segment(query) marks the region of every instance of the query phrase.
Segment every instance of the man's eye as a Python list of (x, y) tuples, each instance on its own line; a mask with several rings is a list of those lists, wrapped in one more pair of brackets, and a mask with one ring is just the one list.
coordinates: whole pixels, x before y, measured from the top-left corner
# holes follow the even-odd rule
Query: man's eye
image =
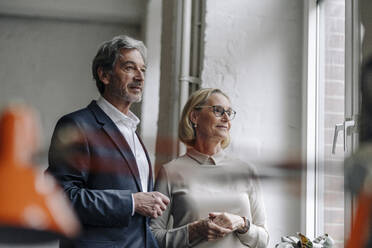
[(130, 71), (135, 70), (135, 67), (131, 66), (127, 66), (124, 68), (126, 71)]

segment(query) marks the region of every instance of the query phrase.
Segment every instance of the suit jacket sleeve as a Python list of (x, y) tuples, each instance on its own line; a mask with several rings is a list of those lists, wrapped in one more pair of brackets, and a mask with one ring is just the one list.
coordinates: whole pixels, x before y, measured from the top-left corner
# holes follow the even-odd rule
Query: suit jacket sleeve
[(87, 181), (90, 170), (92, 155), (91, 157), (90, 145), (87, 138), (88, 132), (94, 132), (94, 130), (86, 130), (81, 123), (73, 118), (65, 116), (59, 120), (54, 131), (49, 151), (49, 167), (47, 171), (54, 175), (63, 188), (68, 197), (71, 201), (81, 221), (85, 225), (113, 227), (111, 226), (127, 226), (132, 214), (132, 198), (130, 190), (114, 189), (87, 188)]

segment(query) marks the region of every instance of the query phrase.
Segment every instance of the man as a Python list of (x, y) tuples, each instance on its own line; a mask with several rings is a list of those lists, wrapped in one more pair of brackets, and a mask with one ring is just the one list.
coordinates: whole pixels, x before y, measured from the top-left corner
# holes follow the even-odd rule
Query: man
[(47, 170), (55, 176), (62, 186), (75, 209), (83, 226), (83, 231), (79, 238), (71, 242), (64, 240), (60, 241), (60, 247), (122, 247), (147, 248), (158, 247), (148, 227), (149, 218), (156, 218), (161, 215), (169, 202), (169, 198), (158, 192), (151, 192), (153, 185), (151, 164), (147, 152), (135, 130), (139, 120), (130, 110), (132, 104), (141, 100), (144, 83), (144, 76), (146, 69), (146, 48), (142, 42), (126, 36), (117, 36), (101, 45), (93, 61), (92, 68), (92, 73), (101, 96), (97, 101), (93, 101), (85, 108), (64, 116), (58, 121), (53, 135), (49, 152), (49, 166)]

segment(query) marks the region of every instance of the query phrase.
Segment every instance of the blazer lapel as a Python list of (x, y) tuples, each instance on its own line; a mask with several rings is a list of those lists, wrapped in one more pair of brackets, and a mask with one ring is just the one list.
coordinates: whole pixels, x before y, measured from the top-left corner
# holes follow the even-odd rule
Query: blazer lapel
[(140, 181), (139, 173), (135, 157), (129, 145), (123, 136), (120, 131), (114, 123), (104, 112), (96, 103), (96, 101), (92, 101), (88, 106), (88, 107), (94, 114), (98, 122), (102, 124), (103, 129), (113, 141), (122, 155), (126, 161), (131, 172), (133, 176), (139, 191), (143, 191)]

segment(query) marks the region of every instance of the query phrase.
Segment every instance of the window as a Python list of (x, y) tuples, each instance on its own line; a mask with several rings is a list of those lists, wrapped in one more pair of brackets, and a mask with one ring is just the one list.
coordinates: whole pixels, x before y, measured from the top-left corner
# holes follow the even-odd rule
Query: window
[(316, 169), (317, 187), (317, 225), (316, 229), (318, 233), (327, 233), (331, 235), (336, 243), (336, 247), (343, 247), (344, 237), (344, 176), (343, 163), (344, 159), (343, 142), (342, 138), (336, 141), (334, 155), (332, 153), (334, 133), (336, 124), (343, 123), (345, 116), (345, 0), (323, 0), (318, 3), (319, 22), (318, 26), (319, 30), (318, 49), (318, 81), (317, 86), (318, 90), (317, 133), (317, 165)]
[(314, 0), (308, 2), (308, 30), (307, 83), (306, 88), (307, 106), (306, 111), (307, 115), (306, 122), (307, 126), (306, 135), (307, 140), (306, 145), (307, 168), (306, 175), (306, 233), (311, 237), (315, 237), (324, 233), (331, 235), (336, 242), (335, 247), (344, 247), (344, 240), (351, 224), (351, 198), (344, 191), (344, 158), (352, 152), (357, 145), (356, 136), (353, 132), (354, 117), (358, 111), (357, 97), (358, 79), (357, 72), (359, 64), (358, 51), (358, 25), (356, 8), (357, 0)]

